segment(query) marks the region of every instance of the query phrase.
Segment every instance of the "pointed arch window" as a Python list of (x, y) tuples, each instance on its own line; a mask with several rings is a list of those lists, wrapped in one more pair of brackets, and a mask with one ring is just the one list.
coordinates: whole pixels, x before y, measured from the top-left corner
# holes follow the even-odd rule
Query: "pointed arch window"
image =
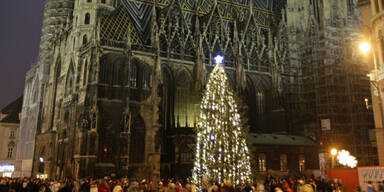
[(86, 34), (84, 35), (83, 36), (83, 44), (82, 42), (83, 46), (87, 44), (88, 43), (88, 39)]
[(190, 75), (185, 71), (180, 73), (176, 79), (175, 103), (174, 111), (175, 115), (175, 126), (178, 127), (195, 127), (195, 126), (199, 112), (199, 93), (195, 91), (192, 85), (192, 81)]
[(88, 62), (87, 58), (84, 62), (83, 73), (83, 87), (86, 83), (87, 79), (87, 72)]
[(150, 87), (150, 69), (148, 67), (144, 67), (143, 69), (142, 82), (142, 88), (145, 89), (149, 89)]
[(85, 25), (90, 24), (90, 13), (86, 13), (85, 15), (84, 24), (87, 24)]
[(257, 117), (257, 126), (261, 127), (260, 128), (264, 127), (265, 113), (266, 104), (265, 101), (265, 93), (263, 91), (259, 90), (257, 91), (256, 92), (256, 98), (255, 96), (256, 101)]
[(131, 65), (130, 78), (130, 87), (135, 88), (137, 87), (137, 65), (136, 63), (132, 63)]
[(73, 92), (74, 76), (73, 64), (71, 60), (71, 62), (68, 70), (66, 84), (65, 95), (71, 95)]

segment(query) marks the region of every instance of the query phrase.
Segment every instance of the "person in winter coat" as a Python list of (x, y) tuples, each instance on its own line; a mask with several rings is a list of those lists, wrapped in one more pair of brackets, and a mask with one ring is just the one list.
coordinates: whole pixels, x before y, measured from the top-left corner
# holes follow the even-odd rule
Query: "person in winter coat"
[(102, 179), (103, 180), (100, 180), (98, 188), (98, 192), (110, 192), (110, 189), (108, 183), (107, 184), (106, 180)]
[(313, 189), (313, 188), (310, 184), (306, 184), (304, 179), (299, 179), (298, 182), (299, 184), (297, 188), (297, 192), (314, 192)]

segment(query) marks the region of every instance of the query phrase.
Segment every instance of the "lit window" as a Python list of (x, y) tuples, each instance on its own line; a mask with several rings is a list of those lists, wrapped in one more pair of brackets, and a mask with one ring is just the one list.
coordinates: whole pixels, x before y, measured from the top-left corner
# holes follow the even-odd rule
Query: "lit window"
[(144, 69), (143, 74), (142, 88), (147, 89), (149, 88), (150, 84), (150, 71), (148, 69)]
[(136, 88), (137, 86), (137, 68), (136, 64), (132, 64), (131, 66), (130, 79), (130, 87)]
[(266, 172), (267, 168), (266, 170), (266, 154), (262, 153), (260, 153), (258, 157), (259, 172)]
[(181, 153), (181, 162), (192, 162), (193, 160), (193, 154), (192, 153), (184, 152), (185, 153)]
[(302, 154), (300, 154), (298, 158), (299, 158), (299, 171), (301, 172), (305, 170), (305, 156)]
[(8, 156), (8, 158), (12, 158), (13, 151), (13, 147), (9, 147), (8, 150), (7, 158)]
[(283, 171), (287, 171), (287, 155), (285, 154), (281, 154), (280, 157), (280, 171), (285, 172)]

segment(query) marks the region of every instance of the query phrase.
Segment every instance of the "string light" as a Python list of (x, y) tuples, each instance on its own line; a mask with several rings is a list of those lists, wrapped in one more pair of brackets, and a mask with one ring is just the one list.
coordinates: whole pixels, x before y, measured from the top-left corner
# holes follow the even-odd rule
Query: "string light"
[(230, 180), (232, 183), (237, 184), (250, 181), (251, 172), (248, 148), (246, 144), (246, 133), (241, 126), (241, 120), (233, 90), (232, 90), (222, 64), (223, 62), (223, 57), (219, 55), (214, 58), (216, 63), (215, 67), (209, 76), (207, 87), (204, 93), (200, 107), (200, 113), (196, 129), (197, 135), (196, 152), (192, 180), (201, 190), (203, 180), (220, 182)]

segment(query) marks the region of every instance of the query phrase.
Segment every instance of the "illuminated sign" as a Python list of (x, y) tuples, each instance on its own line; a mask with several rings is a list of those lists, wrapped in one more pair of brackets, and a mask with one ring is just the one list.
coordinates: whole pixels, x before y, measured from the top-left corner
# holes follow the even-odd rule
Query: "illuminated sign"
[(14, 172), (14, 165), (8, 164), (0, 164), (0, 173), (5, 172)]

